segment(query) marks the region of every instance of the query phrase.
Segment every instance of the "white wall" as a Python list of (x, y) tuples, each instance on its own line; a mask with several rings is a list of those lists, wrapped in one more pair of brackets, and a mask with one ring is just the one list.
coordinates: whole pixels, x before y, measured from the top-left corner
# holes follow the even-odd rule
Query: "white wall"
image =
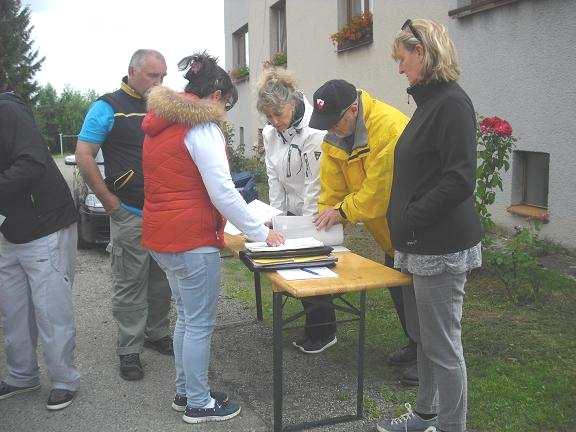
[[(574, 155), (576, 140), (576, 122), (573, 117), (576, 103), (576, 87), (572, 76), (576, 68), (576, 10), (574, 1), (566, 0), (549, 1), (543, 0), (525, 0), (458, 19), (450, 19), (449, 28), (458, 48), (462, 70), (461, 84), (472, 98), (477, 112), (485, 116), (497, 115), (509, 121), (517, 138), (516, 149), (550, 153), (549, 180), (549, 201), (550, 223), (544, 226), (543, 235), (571, 247), (576, 247), (576, 159)], [(492, 211), (497, 223), (508, 226), (521, 225), (525, 219), (509, 215), (505, 210), (511, 203), (512, 168), (504, 177), (504, 191), (497, 194), (497, 202)], [(452, 0), (452, 7), (456, 8), (456, 1)]]

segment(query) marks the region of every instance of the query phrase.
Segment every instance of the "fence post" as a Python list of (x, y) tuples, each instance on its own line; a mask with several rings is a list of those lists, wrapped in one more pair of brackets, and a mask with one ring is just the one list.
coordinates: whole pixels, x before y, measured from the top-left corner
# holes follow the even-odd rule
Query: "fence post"
[(64, 134), (60, 133), (59, 134), (60, 150), (62, 158), (64, 156), (63, 147), (63, 135)]

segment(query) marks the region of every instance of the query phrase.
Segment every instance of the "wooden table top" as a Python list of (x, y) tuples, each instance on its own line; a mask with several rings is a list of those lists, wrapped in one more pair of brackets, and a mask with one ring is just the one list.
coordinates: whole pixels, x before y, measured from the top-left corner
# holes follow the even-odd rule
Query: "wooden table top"
[[(274, 292), (286, 292), (297, 298), (328, 294), (339, 294), (381, 288), (388, 288), (407, 285), (411, 284), (411, 277), (398, 271), (363, 257), (352, 252), (342, 252), (333, 254), (339, 258), (336, 266), (330, 269), (338, 274), (338, 278), (313, 279), (285, 281), (276, 271), (263, 272), (272, 281)], [(240, 236), (225, 235), (226, 247), (232, 251), (237, 257), (239, 252), (244, 249), (244, 238)]]

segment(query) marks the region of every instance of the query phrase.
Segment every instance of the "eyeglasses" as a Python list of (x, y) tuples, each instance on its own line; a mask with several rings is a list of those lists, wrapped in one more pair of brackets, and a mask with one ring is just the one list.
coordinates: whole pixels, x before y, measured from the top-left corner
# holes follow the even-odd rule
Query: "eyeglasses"
[(401, 28), (402, 31), (406, 31), (407, 27), (409, 30), (418, 41), (423, 44), (423, 40), (421, 36), (420, 32), (418, 32), (412, 24), (412, 23), (411, 19), (407, 19), (404, 23)]

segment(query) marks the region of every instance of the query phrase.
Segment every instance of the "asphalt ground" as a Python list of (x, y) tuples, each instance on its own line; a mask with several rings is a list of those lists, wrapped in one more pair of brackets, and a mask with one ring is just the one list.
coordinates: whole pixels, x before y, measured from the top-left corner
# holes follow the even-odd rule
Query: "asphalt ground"
[[(81, 387), (73, 404), (62, 411), (50, 412), (44, 408), (51, 387), (42, 358), (41, 343), (38, 354), (40, 360), (42, 389), (0, 401), (0, 432), (79, 431), (83, 432), (174, 431), (272, 431), (272, 329), (264, 323), (256, 323), (254, 307), (223, 295), (220, 299), (218, 311), (218, 327), (213, 336), (210, 381), (213, 389), (227, 392), (231, 400), (241, 403), (242, 413), (230, 421), (191, 425), (184, 423), (180, 414), (171, 409), (171, 402), (174, 395), (174, 367), (172, 358), (146, 349), (141, 356), (146, 375), (142, 381), (126, 382), (118, 376), (118, 358), (115, 351), (117, 328), (111, 314), (110, 301), (111, 279), (108, 255), (103, 249), (79, 250), (74, 290), (74, 300), (77, 331), (76, 364), (82, 376)], [(354, 413), (356, 381), (355, 358), (339, 362), (325, 355), (306, 356), (296, 351), (290, 344), (294, 334), (286, 334), (284, 340), (284, 419), (287, 424)], [(316, 431), (375, 431), (373, 421), (363, 420), (314, 429)], [(365, 394), (377, 400), (378, 389), (383, 383), (372, 380), (366, 382)], [(0, 377), (6, 375), (3, 334), (0, 334)], [(72, 168), (59, 164), (67, 179), (71, 178)], [(379, 400), (382, 412), (390, 412), (386, 402)], [(227, 326), (240, 321), (244, 324)]]

